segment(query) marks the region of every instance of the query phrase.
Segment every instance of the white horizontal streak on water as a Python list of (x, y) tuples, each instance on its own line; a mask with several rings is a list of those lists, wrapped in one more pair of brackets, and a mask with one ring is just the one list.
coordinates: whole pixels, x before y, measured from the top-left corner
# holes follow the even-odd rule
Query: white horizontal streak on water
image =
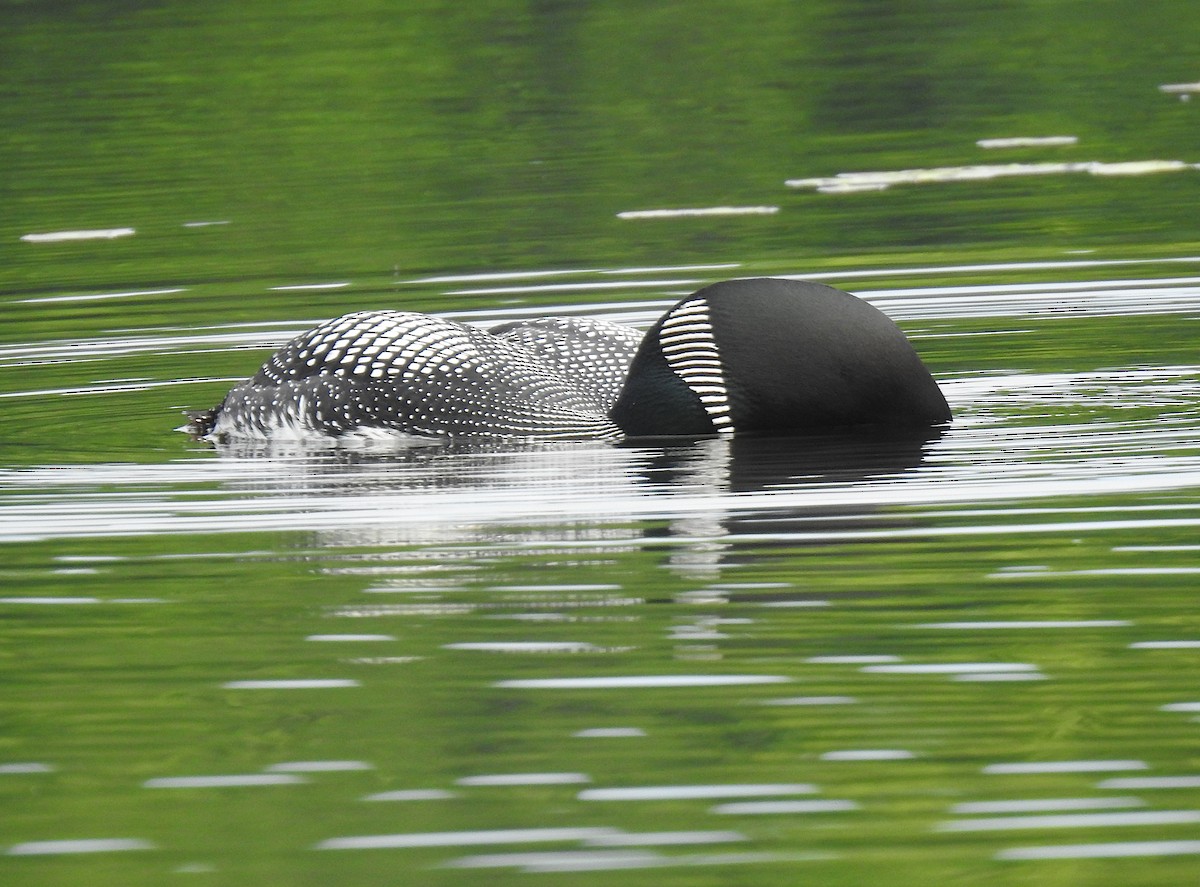
[(266, 768), (267, 772), (274, 773), (304, 773), (327, 772), (344, 772), (373, 770), (374, 766), (367, 762), (355, 760), (312, 760), (310, 761), (296, 761), (275, 763)]
[(40, 297), (18, 300), (17, 304), (79, 302), (126, 298), (144, 296), (174, 294), (186, 291), (185, 288), (169, 288), (165, 289), (139, 290), (109, 293), (80, 294), (46, 297)]
[(1200, 788), (1200, 775), (1182, 775), (1176, 776), (1142, 777), (1121, 777), (1104, 780), (1096, 785), (1101, 789), (1115, 789), (1126, 790), (1192, 788)]
[(112, 838), (108, 839), (72, 839), (35, 841), (16, 844), (8, 848), (6, 854), (11, 856), (79, 854), (113, 852), (150, 850), (155, 849), (155, 845), (145, 840), (124, 838)]
[(495, 682), (493, 686), (503, 688), (536, 689), (599, 689), (644, 688), (701, 687), (779, 683), (788, 682), (790, 678), (776, 675), (730, 674), (710, 675), (623, 675), (607, 677), (587, 677), (503, 680)]
[(858, 704), (858, 699), (848, 696), (799, 696), (797, 697), (786, 697), (763, 700), (758, 704), (769, 706), (809, 706)]
[(1114, 546), (1111, 551), (1118, 552), (1149, 552), (1153, 553), (1174, 552), (1196, 552), (1200, 551), (1200, 545), (1188, 544), (1183, 544), (1179, 545), (1142, 545)]
[(1183, 810), (1179, 811), (1144, 811), (1117, 813), (1090, 813), (1017, 816), (946, 821), (935, 825), (935, 831), (946, 832), (965, 832), (1037, 829), (1143, 826), (1200, 823), (1200, 810)]
[(998, 149), (1018, 147), (1037, 147), (1074, 145), (1079, 141), (1077, 136), (1025, 136), (1021, 137), (999, 137), (978, 139), (975, 144), (982, 149)]
[[(781, 854), (769, 852), (737, 853), (682, 854), (674, 855), (641, 854), (626, 850), (627, 859), (619, 859), (619, 851), (613, 851), (615, 861), (595, 860), (576, 861), (567, 859), (528, 865), (521, 870), (525, 873), (555, 873), (676, 867), (706, 867), (769, 863), (777, 863), (785, 861), (807, 861), (830, 858), (822, 855), (810, 854), (804, 855), (794, 854), (785, 856)], [(643, 859), (635, 859), (640, 855), (645, 855)]]
[(729, 263), (703, 264), (666, 266), (617, 268), (604, 270), (598, 273), (610, 275), (641, 274), (704, 271), (711, 270), (730, 270), (742, 267), (742, 263)]
[(112, 239), (134, 235), (136, 230), (131, 227), (118, 227), (120, 228), (69, 230), (40, 233), (31, 233), (21, 236), (20, 240), (31, 243), (54, 242), (100, 239)]
[(0, 604), (27, 605), (84, 605), (97, 604), (101, 602), (99, 598), (89, 597), (9, 597), (0, 599)]
[(1027, 799), (966, 802), (956, 804), (951, 807), (950, 812), (957, 815), (993, 814), (1000, 813), (1026, 813), (1107, 809), (1141, 807), (1146, 805), (1141, 799), (1133, 797), (1101, 797), (1091, 798)]
[(839, 750), (822, 753), (819, 759), (823, 761), (844, 761), (848, 762), (865, 761), (883, 761), (910, 760), (916, 757), (911, 751), (896, 749), (851, 749), (849, 750)]
[[(742, 534), (729, 538), (730, 542), (749, 543), (803, 541), (809, 543), (820, 542), (845, 542), (874, 540), (1029, 534), (1057, 534), (1122, 530), (1150, 530), (1200, 527), (1200, 519), (1188, 519), (1077, 521), (1054, 523), (937, 527), (874, 531), (848, 531)], [(616, 541), (571, 540), (554, 540), (555, 548), (608, 548), (618, 545)], [(620, 546), (629, 547), (663, 545), (662, 538), (647, 539), (632, 537), (619, 541)], [(678, 545), (711, 541), (709, 537), (693, 536), (671, 537), (670, 541)], [(497, 548), (515, 547), (527, 548), (546, 544), (544, 543), (498, 543)], [(27, 541), (29, 536), (19, 537)]]
[(830, 606), (830, 601), (826, 600), (814, 600), (798, 600), (764, 601), (754, 602), (756, 606), (766, 608), (786, 609), (789, 608), (821, 608)]
[(511, 585), (489, 586), (487, 590), (506, 592), (571, 592), (594, 591), (619, 591), (623, 587), (618, 584), (548, 584), (546, 585)]
[(614, 849), (608, 850), (590, 850), (523, 852), (470, 855), (451, 860), (442, 865), (447, 868), (475, 869), (480, 868), (520, 868), (527, 872), (598, 871), (659, 866), (666, 857), (653, 852)]
[(571, 735), (575, 738), (638, 738), (647, 736), (645, 729), (634, 727), (611, 727), (609, 728), (589, 728), (578, 731)]
[(244, 348), (263, 348), (281, 345), (303, 330), (303, 325), (291, 329), (245, 332), (227, 332), (204, 334), (156, 335), (149, 333), (135, 336), (111, 337), (99, 340), (51, 340), (34, 344), (9, 345), (0, 347), (0, 365), (18, 366), (33, 361), (63, 360), (73, 362), (82, 358), (105, 357), (121, 357), (137, 354), (173, 354), (193, 350), (185, 346), (207, 346), (206, 350), (213, 350), (214, 346), (221, 346), (218, 350), (240, 350)]
[[(10, 506), (0, 518), (0, 541), (26, 541), (62, 538), (100, 538), (176, 534), (268, 532), (295, 530), (331, 532), (410, 523), (408, 518), (383, 505), (354, 510), (336, 500), (300, 497), (290, 501), (237, 500), (211, 503), (211, 509), (169, 500), (132, 503), (97, 514), (83, 512), (78, 501), (42, 506)], [(826, 542), (1003, 535), (1054, 534), (1127, 530), (1187, 529), (1200, 527), (1200, 518), (1149, 518), (1012, 524), (914, 527), (881, 530), (801, 531), (790, 533), (740, 533), (729, 542), (750, 543), (795, 541)], [(664, 539), (632, 536), (620, 539), (553, 539), (554, 544), (563, 548), (594, 548), (662, 546)], [(474, 524), (520, 523), (533, 517), (522, 504), (509, 501), (513, 512), (495, 515), (474, 514)], [(541, 523), (600, 518), (604, 514), (554, 513), (548, 509), (540, 513)], [(669, 506), (639, 516), (648, 518), (691, 512), (691, 503), (675, 498)], [(496, 550), (543, 545), (550, 540), (496, 542)], [(452, 508), (440, 510), (439, 519), (452, 523), (472, 519)], [(707, 536), (677, 536), (668, 540), (676, 546), (710, 541)], [(185, 513), (190, 510), (208, 512), (204, 517)], [(627, 514), (630, 502), (622, 500)], [(72, 513), (63, 514), (65, 503)], [(785, 501), (772, 506), (786, 508)], [(613, 511), (622, 511), (614, 501)]]
[(35, 774), (41, 774), (54, 772), (55, 768), (51, 765), (35, 762), (16, 762), (14, 763), (0, 763), (0, 775)]
[(307, 781), (302, 777), (289, 774), (269, 774), (258, 774), (201, 775), (195, 776), (162, 777), (147, 779), (142, 787), (160, 789), (197, 788), (249, 787), (302, 784)]
[(312, 642), (384, 642), (397, 640), (394, 636), (382, 634), (321, 634), (307, 636), (304, 640)]
[(858, 809), (858, 804), (849, 800), (779, 800), (773, 801), (733, 802), (712, 806), (710, 813), (725, 815), (764, 815), (803, 814), (850, 811)]
[(1167, 576), (1200, 575), (1200, 567), (1133, 567), (1129, 568), (1105, 568), (1058, 571), (1041, 570), (1025, 572), (1015, 571), (1008, 571), (991, 574), (988, 578), (1028, 578), (1033, 577), (1064, 578), (1084, 576)]
[(934, 292), (924, 296), (907, 299), (892, 296), (886, 291), (859, 293), (865, 300), (875, 305), (895, 321), (907, 321), (943, 319), (1104, 317), (1109, 316), (1132, 316), (1189, 313), (1200, 308), (1200, 288), (1193, 286), (1181, 287), (1103, 290), (1074, 293), (1070, 297), (1058, 292), (1024, 293), (958, 298)]
[(765, 215), (776, 214), (779, 210), (779, 206), (719, 206), (699, 208), (659, 209), (625, 211), (616, 213), (618, 218), (627, 219), (677, 218), (683, 217), (714, 216)]
[(781, 275), (789, 279), (809, 279), (813, 280), (901, 276), (908, 275), (974, 274), (984, 272), (1003, 273), (1017, 271), (1078, 270), (1092, 268), (1166, 264), (1191, 264), (1200, 265), (1200, 255), (1141, 259), (1084, 259), (972, 264), (962, 265), (901, 267)]
[(575, 772), (547, 772), (543, 773), (520, 773), (486, 774), (464, 777), (455, 780), (456, 785), (467, 786), (514, 786), (537, 785), (561, 785), (590, 783), (591, 779), (587, 774)]
[(1130, 289), (1139, 290), (1152, 289), (1156, 290), (1200, 284), (1200, 276), (1186, 276), (1182, 277), (1126, 278), (1103, 280), (1084, 280), (1049, 282), (1044, 281), (1009, 284), (978, 284), (951, 286), (927, 286), (860, 291), (859, 296), (881, 299), (902, 298), (916, 296), (978, 296), (982, 298), (999, 298), (1014, 294), (1029, 294), (1034, 298), (1043, 298), (1058, 293), (1096, 293)]
[(460, 642), (443, 644), (442, 649), (474, 651), (512, 653), (571, 653), (604, 652), (605, 648), (598, 647), (592, 644), (583, 642), (570, 642), (532, 641), (526, 642), (512, 641), (510, 642)]
[(1009, 621), (948, 622), (934, 623), (918, 623), (910, 627), (920, 629), (978, 630), (1003, 629), (1051, 629), (1107, 627), (1123, 627), (1133, 624), (1126, 620), (1011, 620)]
[(343, 281), (344, 282), (337, 282), (273, 286), (269, 288), (274, 291), (306, 291), (338, 289), (348, 287), (352, 283)]
[(1099, 772), (1129, 770), (1143, 770), (1148, 768), (1145, 762), (1138, 760), (1074, 760), (1072, 761), (1018, 762), (997, 763), (985, 766), (981, 771), (986, 774), (998, 775), (1005, 774), (1035, 774)]
[(364, 796), (361, 800), (372, 802), (394, 802), (446, 800), (458, 797), (454, 793), (441, 789), (407, 789), (381, 792)]
[(589, 838), (617, 833), (616, 829), (604, 827), (565, 827), (561, 828), (537, 828), (407, 833), (329, 838), (316, 844), (314, 849), (369, 849), (466, 846), (496, 844), (582, 841)]
[(1011, 848), (997, 852), (995, 859), (1002, 860), (1078, 859), (1185, 855), (1200, 854), (1200, 840), (1184, 841), (1121, 842), (1067, 845), (1052, 845), (1031, 847)]
[(765, 784), (747, 784), (673, 785), (598, 788), (582, 790), (578, 795), (578, 800), (593, 801), (639, 801), (684, 800), (804, 794), (813, 794), (817, 792), (815, 785), (804, 783), (769, 783)]
[(620, 871), (639, 869), (675, 867), (705, 867), (804, 861), (832, 858), (826, 855), (810, 854), (791, 854), (785, 855), (769, 852), (735, 853), (679, 854), (666, 855), (644, 850), (610, 849), (549, 852), (533, 852), (498, 854), (484, 854), (465, 856), (442, 864), (449, 868), (519, 868), (522, 873), (554, 873)]
[(1151, 160), (1107, 162), (1103, 161), (1049, 161), (1030, 163), (986, 164), (946, 167), (934, 167), (890, 170), (841, 172), (834, 176), (785, 180), (788, 187), (816, 190), (823, 193), (838, 193), (871, 189), (882, 190), (894, 185), (908, 185), (987, 180), (999, 178), (1086, 173), (1104, 176), (1140, 175), (1186, 171), (1194, 167), (1190, 164), (1177, 160)]
[(594, 837), (584, 840), (586, 846), (622, 847), (666, 845), (682, 845), (738, 842), (747, 840), (746, 836), (739, 832), (727, 830), (696, 830), (694, 831), (673, 831), (622, 833)]
[(1037, 666), (1025, 663), (994, 663), (965, 662), (961, 663), (921, 663), (870, 665), (864, 666), (860, 671), (876, 674), (970, 674), (1000, 672), (998, 673), (1013, 673), (1037, 671)]
[(1160, 710), (1167, 712), (1200, 712), (1200, 701), (1183, 702), (1172, 703), (1161, 706)]
[(0, 398), (10, 399), (34, 397), (63, 396), (79, 396), (153, 390), (162, 388), (181, 387), (199, 384), (210, 384), (216, 382), (236, 382), (241, 380), (232, 378), (224, 379), (196, 379), (110, 383), (99, 383), (85, 386), (51, 389), (38, 389), (15, 392), (0, 393)]
[(256, 679), (252, 680), (238, 680), (226, 682), (222, 686), (227, 689), (314, 689), (355, 687), (359, 686), (359, 681), (352, 679)]

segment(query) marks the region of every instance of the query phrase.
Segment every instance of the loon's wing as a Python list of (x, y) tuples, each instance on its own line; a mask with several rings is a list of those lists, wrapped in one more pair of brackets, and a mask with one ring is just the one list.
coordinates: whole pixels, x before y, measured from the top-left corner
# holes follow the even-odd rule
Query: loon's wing
[(548, 317), (534, 320), (511, 322), (492, 328), (487, 332), (501, 339), (518, 345), (537, 356), (543, 364), (556, 368), (558, 372), (595, 395), (601, 402), (605, 414), (611, 409), (625, 383), (630, 365), (644, 334), (635, 328), (611, 322), (585, 317)]
[(617, 437), (617, 427), (607, 420), (604, 402), (520, 345), (480, 330), (435, 317), (399, 311), (375, 311), (350, 314), (323, 324), (289, 342), (270, 357), (254, 377), (231, 390), (217, 411), (211, 434), (216, 437), (303, 437), (309, 434), (339, 435), (358, 429), (381, 429), (407, 434), (438, 437), (470, 434), (509, 437)]

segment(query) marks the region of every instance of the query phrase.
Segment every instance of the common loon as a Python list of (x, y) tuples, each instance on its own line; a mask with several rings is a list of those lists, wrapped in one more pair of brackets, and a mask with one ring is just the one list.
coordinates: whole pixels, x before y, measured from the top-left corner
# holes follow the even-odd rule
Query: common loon
[(351, 435), (446, 439), (476, 436), (499, 438), (618, 439), (623, 437), (728, 435), (735, 432), (798, 433), (866, 426), (901, 428), (939, 425), (952, 417), (942, 392), (902, 332), (882, 312), (848, 293), (818, 283), (772, 278), (730, 280), (710, 285), (676, 303), (644, 335), (632, 328), (594, 319), (557, 317), (509, 323), (486, 331), (437, 317), (392, 310), (357, 312), (326, 322), (292, 340), (271, 356), (254, 377), (234, 387), (215, 409), (190, 414), (189, 432), (216, 441), (243, 439), (335, 439)]

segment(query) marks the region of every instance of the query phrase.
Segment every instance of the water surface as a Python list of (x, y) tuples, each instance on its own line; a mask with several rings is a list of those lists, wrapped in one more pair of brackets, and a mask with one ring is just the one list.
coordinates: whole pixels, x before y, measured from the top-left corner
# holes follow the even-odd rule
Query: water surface
[[(1186, 884), (1200, 855), (1200, 782), (1196, 754), (1200, 484), (1200, 256), (1190, 59), (1199, 34), (1188, 4), (1094, 8), (970, 5), (920, 12), (851, 3), (572, 7), (541, 4), (405, 9), (365, 1), (280, 12), (271, 4), (5, 5), (0, 245), (0, 619), (6, 657), (0, 749), (0, 867), (6, 884), (157, 884), (194, 874), (214, 883), (524, 883), (540, 874), (623, 883), (1009, 883)], [(342, 310), (399, 306), (484, 325), (544, 314), (584, 314), (646, 327), (677, 298), (720, 278), (771, 274), (822, 280), (866, 297), (904, 328), (943, 386), (956, 418), (942, 433), (903, 439), (838, 437), (353, 449), (206, 445), (175, 432), (184, 408), (208, 407), (288, 337)]]

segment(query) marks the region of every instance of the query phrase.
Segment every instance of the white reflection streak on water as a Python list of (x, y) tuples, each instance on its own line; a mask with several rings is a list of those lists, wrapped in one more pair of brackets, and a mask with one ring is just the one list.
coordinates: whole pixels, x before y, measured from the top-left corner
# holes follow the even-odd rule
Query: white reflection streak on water
[(722, 815), (752, 815), (801, 814), (839, 812), (844, 812), (860, 809), (854, 801), (842, 799), (798, 801), (792, 800), (741, 802), (733, 802), (715, 805), (709, 809), (710, 813)]
[(1188, 855), (1200, 854), (1200, 841), (1192, 840), (1173, 841), (1151, 841), (1077, 844), (1073, 845), (1054, 845), (1012, 848), (998, 852), (994, 858), (1001, 860), (1091, 859), (1130, 857)]
[(146, 780), (142, 786), (146, 788), (159, 788), (163, 789), (184, 788), (260, 787), (265, 786), (302, 784), (308, 781), (303, 776), (280, 774), (244, 774), (159, 777)]
[(1165, 825), (1200, 823), (1200, 810), (1179, 810), (1174, 811), (1144, 811), (1121, 813), (1092, 813), (1015, 816), (946, 821), (938, 824), (934, 830), (940, 832), (965, 832), (1031, 829), (1047, 829)]
[(968, 802), (954, 804), (949, 811), (952, 815), (961, 815), (1024, 813), (1039, 813), (1138, 807), (1145, 807), (1145, 802), (1137, 797), (1092, 797), (1082, 798), (1023, 799)]
[(75, 839), (32, 841), (13, 845), (5, 851), (6, 855), (15, 856), (84, 854), (132, 851), (153, 850), (157, 847), (149, 841), (133, 838), (113, 838), (111, 839)]

